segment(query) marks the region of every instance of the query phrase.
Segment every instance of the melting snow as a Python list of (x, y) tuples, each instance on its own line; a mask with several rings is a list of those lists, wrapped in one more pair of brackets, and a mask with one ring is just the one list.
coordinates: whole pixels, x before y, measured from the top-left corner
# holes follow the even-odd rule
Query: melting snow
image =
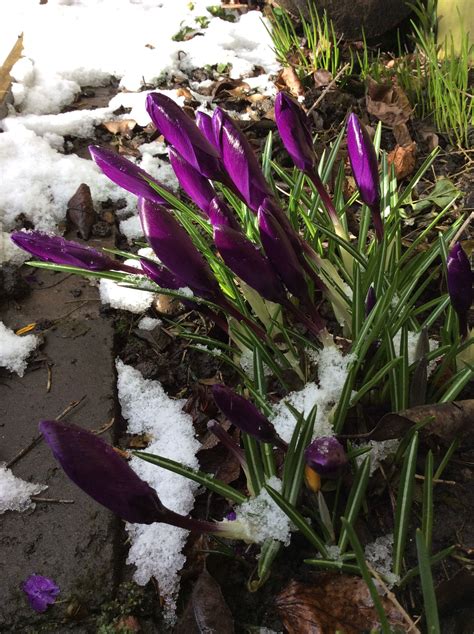
[(31, 500), (31, 496), (37, 495), (46, 489), (48, 486), (35, 483), (29, 483), (17, 477), (16, 478), (3, 462), (0, 466), (0, 514), (9, 511), (24, 511), (35, 506)]
[(19, 376), (23, 376), (25, 370), (27, 365), (27, 358), (37, 346), (39, 342), (39, 338), (33, 334), (20, 336), (17, 335), (0, 321), (0, 367), (3, 367), (12, 372), (16, 372)]

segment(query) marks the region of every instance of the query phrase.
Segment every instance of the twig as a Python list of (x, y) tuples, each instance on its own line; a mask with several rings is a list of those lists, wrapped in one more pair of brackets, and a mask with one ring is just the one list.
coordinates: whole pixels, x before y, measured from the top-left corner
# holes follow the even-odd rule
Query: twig
[(100, 435), (104, 433), (106, 431), (111, 428), (115, 421), (115, 417), (113, 415), (109, 422), (97, 430), (96, 430), (92, 432), (96, 435)]
[(339, 71), (333, 79), (325, 88), (320, 95), (309, 109), (308, 108), (307, 115), (309, 116), (315, 108), (319, 105), (326, 95), (332, 88), (344, 72), (350, 67), (350, 63), (346, 63)]
[(74, 500), (70, 499), (49, 498), (37, 497), (33, 496), (32, 495), (31, 500), (36, 503), (53, 503), (70, 504), (74, 503)]
[(413, 620), (398, 601), (395, 595), (391, 591), (385, 583), (382, 578), (376, 570), (372, 567), (370, 563), (366, 561), (366, 564), (371, 574), (378, 582), (382, 587), (386, 595), (389, 600), (394, 605), (404, 618), (409, 626), (409, 627), (406, 631), (407, 633), (412, 632), (415, 634), (420, 634), (420, 630), (416, 626)]
[(474, 212), (471, 212), (455, 235), (450, 244), (450, 248), (455, 244), (460, 236), (464, 231), (465, 229), (471, 222), (474, 218)]
[(52, 384), (52, 366), (48, 363), (46, 363), (47, 371), (47, 377), (48, 375), (47, 381), (47, 383), (46, 390), (48, 394), (51, 390)]
[[(456, 481), (448, 480), (436, 479), (432, 479), (433, 484), (439, 484), (456, 485), (457, 483)], [(421, 475), (415, 474), (415, 479), (421, 480), (423, 481), (425, 480), (425, 476)]]
[[(10, 468), (30, 451), (42, 440), (43, 436), (40, 434), (34, 438), (29, 445), (24, 448), (6, 464), (6, 468)], [(54, 419), (59, 421), (71, 411), (79, 405), (86, 397), (85, 395), (77, 401), (73, 401)]]

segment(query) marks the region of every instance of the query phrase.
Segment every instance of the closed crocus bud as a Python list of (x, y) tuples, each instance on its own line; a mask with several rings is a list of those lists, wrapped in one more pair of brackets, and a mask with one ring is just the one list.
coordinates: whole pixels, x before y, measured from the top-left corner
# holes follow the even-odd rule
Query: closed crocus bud
[(182, 516), (166, 508), (161, 502), (155, 490), (140, 478), (114, 448), (107, 444), (95, 434), (72, 424), (66, 424), (55, 421), (42, 421), (39, 426), (40, 431), (55, 457), (68, 477), (80, 488), (96, 501), (123, 519), (132, 523), (147, 524), (161, 522), (188, 529), (202, 532), (215, 531), (218, 525), (208, 522), (203, 522)]
[(227, 226), (216, 226), (214, 230), (214, 242), (218, 251), (226, 265), (232, 270), (234, 274), (245, 282), (265, 299), (275, 303), (281, 303), (285, 301), (286, 297), (284, 289), (269, 261), (256, 245), (249, 240), (241, 233)]
[(174, 147), (169, 147), (169, 154), (170, 162), (181, 187), (189, 197), (206, 215), (210, 202), (216, 195), (215, 191), (208, 179), (199, 172), (178, 153)]
[(214, 131), (212, 117), (201, 111), (197, 111), (195, 117), (196, 123), (198, 127), (209, 142), (213, 146), (217, 147)]
[(226, 226), (231, 228), (237, 231), (241, 231), (241, 228), (233, 212), (225, 202), (220, 197), (214, 197), (209, 206), (207, 212), (211, 223), (213, 227)]
[(146, 198), (155, 202), (166, 206), (168, 203), (153, 188), (148, 181), (152, 181), (164, 189), (167, 189), (163, 185), (151, 177), (147, 172), (114, 151), (96, 146), (90, 145), (89, 151), (94, 161), (104, 174), (113, 182), (124, 189), (138, 196)]
[(185, 160), (201, 174), (207, 178), (221, 181), (225, 176), (217, 149), (201, 132), (195, 123), (171, 98), (159, 93), (150, 93), (146, 100), (146, 107), (149, 114), (158, 131), (163, 135), (168, 143), (174, 147)]
[(246, 138), (226, 113), (219, 108), (215, 108), (213, 116), (214, 133), (224, 166), (237, 191), (250, 209), (256, 213), (264, 198), (271, 195), (269, 188), (255, 154)]
[(383, 240), (383, 225), (380, 210), (380, 188), (379, 181), (378, 164), (374, 146), (366, 129), (360, 122), (357, 116), (353, 113), (348, 117), (347, 130), (347, 145), (349, 158), (352, 170), (362, 201), (370, 208), (376, 234), (379, 241)]
[(329, 477), (337, 476), (340, 471), (347, 463), (347, 457), (343, 447), (339, 441), (334, 437), (321, 437), (316, 439), (305, 449), (305, 461), (308, 466), (322, 476)]
[(310, 302), (306, 280), (301, 266), (297, 256), (288, 236), (272, 213), (271, 208), (266, 205), (267, 198), (258, 210), (258, 224), (261, 241), (265, 252), (270, 262), (282, 280), (289, 291), (302, 302), (306, 303)]
[(140, 259), (140, 264), (143, 271), (148, 277), (160, 287), (165, 289), (176, 290), (185, 286), (174, 274), (161, 264), (145, 259)]
[(366, 317), (368, 316), (375, 306), (376, 302), (376, 294), (373, 285), (371, 285), (368, 290), (366, 298), (365, 307), (365, 313)]
[(460, 243), (457, 241), (448, 254), (447, 265), (447, 278), (448, 290), (451, 303), (459, 319), (459, 327), (462, 338), (466, 338), (468, 333), (468, 314), (472, 304), (473, 294), (472, 287), (473, 277), (470, 262)]
[(67, 240), (59, 236), (55, 236), (36, 231), (19, 231), (11, 234), (11, 240), (19, 247), (31, 254), (45, 261), (61, 265), (78, 267), (91, 271), (117, 270), (136, 274), (137, 270), (111, 258), (95, 249), (82, 244)]
[(306, 172), (311, 171), (315, 168), (316, 160), (314, 149), (307, 116), (296, 102), (284, 92), (279, 92), (275, 101), (275, 119), (280, 136), (287, 151), (290, 155), (296, 167)]
[(274, 427), (266, 417), (257, 409), (255, 405), (229, 388), (223, 385), (214, 385), (212, 388), (212, 393), (217, 406), (230, 422), (244, 432), (262, 442), (271, 443), (286, 449), (287, 446), (285, 442), (279, 438)]
[(171, 213), (163, 207), (140, 197), (138, 206), (140, 218), (143, 230), (148, 242), (162, 263), (180, 280), (198, 295), (207, 299), (214, 299), (220, 295), (220, 288), (208, 264), (194, 245), (188, 234)]

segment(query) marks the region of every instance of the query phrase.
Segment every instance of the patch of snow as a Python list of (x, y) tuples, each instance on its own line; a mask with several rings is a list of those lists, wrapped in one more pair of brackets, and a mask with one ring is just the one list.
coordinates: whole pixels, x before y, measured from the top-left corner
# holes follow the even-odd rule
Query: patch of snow
[[(200, 445), (195, 437), (192, 417), (181, 410), (186, 400), (174, 400), (169, 398), (158, 381), (144, 379), (140, 372), (118, 360), (117, 364), (118, 382), (118, 394), (124, 418), (128, 421), (128, 432), (132, 434), (147, 434), (152, 439), (147, 452), (169, 458), (196, 470), (199, 466), (196, 454)], [(156, 579), (165, 602), (166, 615), (171, 622), (174, 618), (179, 581), (179, 573), (186, 560), (182, 552), (189, 531), (160, 523), (149, 525), (127, 524), (131, 544), (127, 562), (136, 565), (134, 580), (144, 586), (152, 577)], [(191, 511), (198, 484), (181, 476), (136, 458), (132, 458), (130, 464), (137, 474), (155, 488), (163, 504), (175, 512), (186, 515)]]
[(379, 574), (383, 576), (386, 583), (391, 587), (399, 581), (399, 577), (392, 572), (392, 557), (394, 538), (393, 534), (392, 533), (379, 537), (373, 542), (366, 545), (365, 550), (365, 558)]
[[(139, 314), (145, 312), (152, 304), (155, 295), (153, 292), (139, 288), (132, 288), (121, 285), (110, 279), (101, 279), (99, 286), (100, 298), (102, 303), (108, 305), (112, 308), (122, 310), (127, 310), (132, 313)], [(128, 259), (123, 262), (140, 270), (140, 264), (138, 260), (134, 259)], [(130, 278), (131, 284), (133, 278)]]
[(20, 336), (15, 334), (12, 330), (6, 327), (4, 323), (0, 321), (0, 367), (3, 367), (12, 372), (16, 372), (22, 378), (27, 365), (27, 358), (39, 343), (39, 338), (33, 334)]
[(2, 121), (2, 126), (5, 131), (12, 132), (20, 126), (32, 131), (37, 135), (43, 137), (47, 134), (55, 134), (63, 137), (66, 135), (75, 136), (81, 138), (91, 138), (95, 136), (95, 132), (94, 128), (102, 122), (118, 118), (112, 115), (112, 108), (99, 108), (94, 110), (77, 110), (54, 115), (50, 114), (44, 115), (32, 114), (20, 116), (12, 116), (8, 117)]
[(31, 500), (31, 496), (36, 495), (47, 489), (47, 486), (35, 483), (29, 483), (17, 477), (7, 468), (5, 463), (0, 463), (0, 514), (10, 511), (24, 511), (35, 506), (34, 502)]
[[(291, 523), (288, 517), (273, 500), (265, 489), (262, 489), (258, 495), (240, 505), (234, 507), (236, 515), (236, 519), (241, 525), (247, 536), (246, 541), (253, 543), (262, 543), (267, 539), (274, 539), (282, 542), (287, 546), (290, 541), (290, 537)], [(281, 493), (282, 483), (277, 477), (273, 476), (267, 480), (267, 484), (277, 491)]]
[(134, 240), (138, 240), (144, 236), (143, 231), (140, 220), (138, 215), (134, 215), (120, 222), (120, 231), (127, 239), (130, 244)]
[(332, 410), (339, 400), (348, 374), (348, 367), (354, 358), (351, 354), (344, 356), (338, 347), (330, 345), (323, 348), (312, 356), (318, 365), (318, 383), (312, 382), (307, 383), (303, 389), (291, 393), (274, 407), (274, 415), (271, 420), (281, 438), (289, 443), (295, 426), (295, 418), (286, 406), (285, 401), (290, 403), (297, 410), (305, 416), (309, 415), (312, 408), (317, 404), (317, 412), (313, 438), (325, 436), (332, 436), (334, 433), (330, 416)]
[[(420, 337), (420, 333), (416, 332), (408, 331), (408, 362), (410, 365), (414, 363), (416, 359), (416, 350), (418, 342)], [(398, 331), (393, 338), (393, 342), (396, 354), (401, 356), (401, 331)], [(439, 346), (439, 342), (433, 339), (429, 339), (429, 350), (431, 351), (436, 350)], [(431, 362), (429, 366), (435, 365), (435, 362)]]
[(155, 329), (158, 326), (162, 324), (162, 320), (146, 316), (140, 320), (138, 324), (138, 328), (142, 330), (151, 331)]
[(400, 443), (399, 439), (390, 439), (383, 441), (376, 441), (372, 440), (366, 443), (361, 444), (360, 447), (368, 447), (369, 451), (361, 455), (356, 457), (357, 464), (360, 465), (368, 455), (370, 458), (370, 475), (372, 475), (378, 468), (383, 461), (389, 456), (395, 454)]
[(6, 262), (9, 262), (17, 266), (19, 266), (29, 259), (30, 255), (13, 243), (9, 233), (0, 230), (0, 265)]

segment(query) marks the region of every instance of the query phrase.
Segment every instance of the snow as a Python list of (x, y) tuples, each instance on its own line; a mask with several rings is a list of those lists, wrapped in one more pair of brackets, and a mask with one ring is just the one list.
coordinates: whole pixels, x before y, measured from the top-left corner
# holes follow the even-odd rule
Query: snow
[(0, 321), (0, 367), (3, 367), (12, 372), (16, 372), (22, 378), (27, 365), (27, 359), (31, 353), (39, 343), (39, 338), (33, 334), (20, 336), (16, 335), (13, 331), (6, 327), (4, 323)]
[(360, 447), (365, 447), (369, 448), (369, 451), (359, 456), (357, 456), (356, 461), (359, 466), (368, 455), (370, 459), (370, 476), (377, 470), (382, 462), (389, 456), (395, 454), (401, 441), (394, 439), (390, 439), (383, 441), (374, 441), (374, 440), (361, 444)]
[(142, 330), (151, 331), (155, 329), (158, 326), (162, 324), (162, 320), (146, 316), (140, 320), (138, 324), (138, 328)]
[[(152, 304), (155, 296), (153, 292), (139, 288), (131, 288), (121, 285), (110, 279), (100, 279), (99, 288), (100, 298), (102, 303), (118, 310), (126, 310), (136, 314), (144, 313)], [(140, 264), (138, 260), (134, 259), (128, 259), (123, 262), (140, 270)], [(134, 281), (131, 277), (130, 282)]]
[(35, 506), (33, 501), (31, 500), (31, 496), (37, 495), (46, 489), (46, 485), (27, 482), (17, 477), (7, 468), (5, 463), (0, 463), (0, 514), (9, 511), (24, 511)]
[[(263, 488), (257, 496), (240, 505), (235, 507), (236, 517), (246, 535), (245, 541), (252, 543), (262, 543), (267, 539), (274, 539), (282, 542), (287, 546), (290, 541), (290, 535), (291, 523), (288, 517), (272, 499), (266, 490)], [(277, 477), (273, 476), (267, 480), (267, 484), (278, 492), (281, 492), (282, 486), (282, 482)]]
[[(132, 434), (146, 434), (152, 438), (146, 452), (170, 458), (196, 470), (199, 466), (196, 454), (200, 446), (195, 436), (191, 416), (181, 411), (186, 400), (174, 400), (169, 398), (158, 381), (144, 379), (140, 372), (118, 360), (117, 364), (118, 382), (118, 394), (124, 418), (128, 421), (128, 432)], [(153, 576), (159, 584), (160, 594), (165, 599), (165, 609), (168, 619), (172, 620), (176, 606), (176, 599), (179, 586), (179, 573), (186, 560), (182, 552), (189, 531), (160, 523), (149, 525), (127, 524), (130, 541), (128, 563), (136, 565), (134, 580), (144, 586)], [(133, 458), (130, 463), (137, 474), (155, 488), (163, 504), (175, 512), (186, 515), (192, 510), (197, 484), (181, 476), (160, 468), (137, 458)]]
[(386, 535), (379, 537), (373, 542), (366, 545), (365, 550), (365, 559), (384, 579), (388, 584), (389, 588), (396, 584), (399, 579), (399, 577), (392, 572), (392, 557), (394, 538), (393, 534), (391, 533)]
[(318, 366), (318, 383), (308, 382), (301, 390), (290, 393), (287, 397), (274, 407), (274, 414), (272, 421), (278, 433), (283, 440), (290, 442), (295, 425), (295, 418), (286, 406), (285, 401), (290, 403), (297, 410), (307, 416), (313, 407), (317, 404), (317, 412), (313, 437), (332, 436), (334, 432), (330, 417), (332, 409), (337, 403), (341, 395), (348, 373), (348, 366), (355, 359), (353, 355), (343, 355), (337, 346), (330, 345), (321, 349), (318, 353), (314, 353), (313, 357)]

